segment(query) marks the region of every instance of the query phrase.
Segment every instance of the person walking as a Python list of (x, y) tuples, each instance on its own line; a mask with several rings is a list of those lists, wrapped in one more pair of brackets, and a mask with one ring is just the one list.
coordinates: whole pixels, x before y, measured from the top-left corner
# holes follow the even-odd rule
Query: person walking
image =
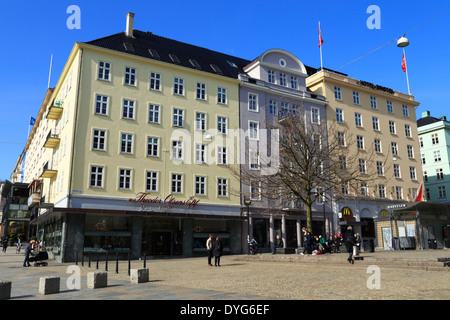
[(213, 235), (211, 234), (210, 233), (209, 237), (206, 242), (206, 245), (208, 257), (208, 266), (212, 266), (212, 262), (211, 264), (213, 253)]
[(16, 253), (20, 253), (21, 247), (21, 240), (19, 236), (17, 239), (17, 242)]
[(276, 248), (283, 248), (284, 246), (283, 241), (280, 237), (280, 235), (278, 235), (277, 234), (276, 239), (274, 243), (272, 254), (275, 254), (276, 252)]
[(344, 235), (344, 241), (347, 251), (349, 254), (348, 259), (347, 259), (349, 263), (354, 264), (354, 261), (352, 257), (353, 255), (353, 247), (356, 243), (352, 228), (350, 225), (347, 229), (347, 230)]
[(220, 259), (222, 255), (223, 251), (223, 246), (222, 242), (218, 236), (217, 236), (215, 241), (213, 245), (213, 254), (215, 258), (215, 266), (218, 267), (216, 266), (220, 267)]
[(356, 233), (355, 236), (355, 241), (354, 252), (354, 256), (359, 256), (361, 241), (361, 237), (359, 233)]
[(6, 235), (3, 239), (2, 244), (4, 254), (5, 253), (6, 253), (7, 248), (8, 244), (8, 238)]
[(35, 240), (30, 240), (29, 244), (28, 242), (25, 248), (25, 258), (23, 263), (23, 267), (27, 267), (31, 266), (29, 262), (29, 254), (30, 256), (32, 249), (33, 251), (33, 247)]
[(303, 246), (304, 244), (304, 249), (302, 253), (301, 254), (303, 255), (307, 254), (311, 251), (312, 241), (312, 236), (308, 230), (304, 227), (303, 226), (302, 230), (304, 233), (304, 241)]

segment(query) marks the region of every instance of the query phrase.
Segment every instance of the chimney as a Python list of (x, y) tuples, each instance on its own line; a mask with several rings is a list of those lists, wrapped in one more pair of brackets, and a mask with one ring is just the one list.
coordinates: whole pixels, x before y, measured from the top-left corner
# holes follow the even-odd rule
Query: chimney
[(133, 30), (134, 16), (135, 14), (131, 12), (128, 12), (127, 17), (126, 25), (126, 29), (125, 33), (127, 37), (133, 37)]
[(429, 117), (431, 116), (431, 112), (429, 111), (423, 111), (422, 114), (422, 118)]

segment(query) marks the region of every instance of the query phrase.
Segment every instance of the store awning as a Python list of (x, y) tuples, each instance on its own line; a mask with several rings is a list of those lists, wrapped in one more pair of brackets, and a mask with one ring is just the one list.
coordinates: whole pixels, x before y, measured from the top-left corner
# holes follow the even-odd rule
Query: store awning
[(450, 219), (450, 204), (423, 201), (421, 202), (416, 202), (384, 206), (385, 209), (393, 214), (395, 218), (411, 218), (415, 217), (419, 214), (423, 216), (433, 217), (439, 219)]

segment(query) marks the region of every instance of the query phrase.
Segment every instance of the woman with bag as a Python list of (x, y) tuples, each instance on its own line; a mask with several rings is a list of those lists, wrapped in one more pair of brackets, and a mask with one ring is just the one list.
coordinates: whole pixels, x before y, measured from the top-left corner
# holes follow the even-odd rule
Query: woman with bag
[(218, 265), (220, 268), (220, 257), (222, 256), (223, 248), (222, 242), (218, 236), (217, 236), (215, 241), (213, 245), (213, 254), (215, 258), (215, 264), (216, 268)]

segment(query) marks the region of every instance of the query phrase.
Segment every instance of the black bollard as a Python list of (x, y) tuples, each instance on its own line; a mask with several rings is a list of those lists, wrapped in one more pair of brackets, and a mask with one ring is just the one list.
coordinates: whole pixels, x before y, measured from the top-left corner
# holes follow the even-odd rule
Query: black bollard
[(97, 270), (99, 267), (99, 252), (97, 252), (96, 268)]
[(131, 253), (128, 253), (128, 276), (130, 276), (131, 262)]
[(88, 266), (90, 269), (91, 265), (91, 252), (89, 252), (88, 257)]
[(75, 254), (75, 265), (78, 265), (78, 251), (76, 251)]
[(84, 268), (84, 251), (83, 249), (81, 256), (81, 264)]
[(144, 252), (144, 262), (143, 267), (145, 270), (146, 266), (146, 255)]
[(106, 256), (105, 267), (105, 271), (108, 271), (108, 252), (106, 252)]

